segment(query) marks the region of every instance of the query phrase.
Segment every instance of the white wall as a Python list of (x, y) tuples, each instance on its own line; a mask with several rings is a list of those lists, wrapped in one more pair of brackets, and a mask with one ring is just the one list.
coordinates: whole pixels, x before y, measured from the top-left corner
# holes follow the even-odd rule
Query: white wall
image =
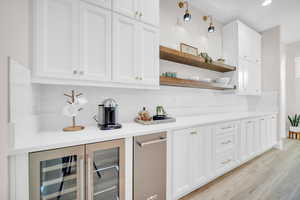
[(300, 114), (300, 92), (299, 88), (300, 84), (300, 78), (296, 78), (295, 75), (295, 57), (300, 57), (300, 42), (296, 42), (286, 46), (287, 64), (287, 72), (286, 76), (287, 80), (287, 114), (289, 115)]
[(8, 194), (7, 190), (8, 186), (7, 177), (7, 157), (6, 157), (8, 137), (7, 128), (8, 115), (7, 111), (8, 105), (7, 96), (7, 80), (8, 76), (7, 74), (8, 56), (14, 57), (14, 58), (27, 65), (29, 64), (29, 29), (30, 27), (28, 23), (29, 19), (29, 0), (1, 0), (0, 3), (0, 48), (0, 177), (1, 181), (0, 186), (0, 199), (4, 200), (8, 199)]
[(280, 38), (280, 27), (278, 26), (273, 28), (272, 28), (263, 32), (262, 33), (262, 90), (265, 92), (271, 91), (271, 92), (275, 91), (279, 92), (280, 88), (280, 69), (281, 53), (280, 55), (281, 50), (280, 49), (281, 45)]
[[(177, 4), (178, 0), (161, 0), (160, 3), (161, 8), (160, 17), (161, 35), (160, 33), (161, 44), (171, 48), (179, 49), (180, 44), (181, 42), (197, 47), (199, 52), (207, 52), (212, 58), (216, 59), (222, 57), (222, 24), (214, 20), (214, 24), (216, 28), (216, 33), (208, 33), (207, 29), (209, 24), (203, 21), (202, 17), (207, 14), (198, 9), (194, 7), (189, 7), (192, 15), (192, 19), (190, 22), (186, 23), (183, 22), (183, 17), (185, 9), (180, 9)], [(177, 21), (181, 22), (178, 25)]]

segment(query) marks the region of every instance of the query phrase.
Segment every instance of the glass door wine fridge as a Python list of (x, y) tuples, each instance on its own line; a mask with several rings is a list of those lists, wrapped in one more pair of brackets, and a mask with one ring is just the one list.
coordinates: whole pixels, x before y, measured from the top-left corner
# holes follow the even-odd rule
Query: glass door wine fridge
[(123, 140), (116, 140), (112, 141), (98, 143), (71, 147), (46, 151), (30, 153), (30, 200), (124, 200), (124, 186), (124, 177), (125, 169), (124, 165), (125, 161), (124, 142)]

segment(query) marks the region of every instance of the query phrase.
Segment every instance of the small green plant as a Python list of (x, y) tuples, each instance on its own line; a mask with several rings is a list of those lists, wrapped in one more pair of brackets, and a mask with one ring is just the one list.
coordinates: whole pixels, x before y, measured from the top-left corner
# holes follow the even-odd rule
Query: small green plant
[(293, 118), (290, 116), (288, 116), (288, 118), (290, 122), (293, 127), (298, 127), (300, 120), (300, 115), (295, 114)]

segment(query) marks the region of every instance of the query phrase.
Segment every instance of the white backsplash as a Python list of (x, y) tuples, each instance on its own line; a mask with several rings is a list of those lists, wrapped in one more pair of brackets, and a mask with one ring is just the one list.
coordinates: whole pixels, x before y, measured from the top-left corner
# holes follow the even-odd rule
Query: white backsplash
[(142, 109), (143, 106), (147, 107), (152, 114), (154, 114), (156, 105), (160, 105), (164, 106), (169, 114), (175, 117), (213, 113), (232, 112), (243, 112), (248, 110), (248, 103), (246, 97), (236, 95), (231, 92), (224, 92), (187, 88), (167, 87), (163, 87), (159, 90), (148, 90), (126, 89), (108, 88), (86, 87), (58, 86), (48, 85), (40, 85), (40, 103), (38, 113), (39, 113), (40, 127), (43, 130), (56, 130), (64, 127), (70, 125), (71, 119), (62, 115), (62, 109), (66, 103), (66, 97), (62, 95), (64, 92), (68, 92), (72, 89), (82, 92), (89, 102), (80, 113), (77, 121), (83, 125), (94, 125), (95, 123), (92, 117), (97, 111), (97, 105), (107, 98), (115, 98), (119, 105), (119, 118), (120, 122), (129, 122), (133, 121), (138, 111)]

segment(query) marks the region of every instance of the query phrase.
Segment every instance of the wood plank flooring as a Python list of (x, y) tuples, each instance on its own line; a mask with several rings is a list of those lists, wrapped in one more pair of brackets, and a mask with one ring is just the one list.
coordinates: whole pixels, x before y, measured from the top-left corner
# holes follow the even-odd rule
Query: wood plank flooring
[(221, 177), (209, 184), (180, 199), (183, 200), (300, 200), (300, 141), (294, 140), (284, 140), (284, 150), (272, 150), (253, 160)]

